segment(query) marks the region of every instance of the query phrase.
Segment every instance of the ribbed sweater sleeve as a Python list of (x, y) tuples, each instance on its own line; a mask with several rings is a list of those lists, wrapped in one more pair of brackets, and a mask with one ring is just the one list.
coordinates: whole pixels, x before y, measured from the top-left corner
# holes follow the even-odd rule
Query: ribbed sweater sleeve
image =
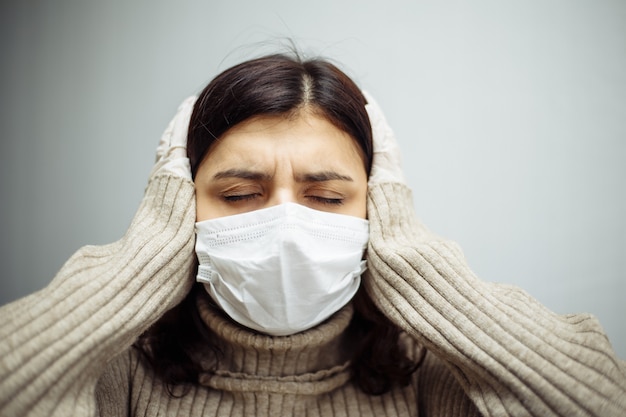
[(124, 237), (111, 245), (83, 247), (69, 259), (49, 285), (43, 290), (4, 306), (0, 311), (0, 416), (83, 416), (96, 415), (95, 387), (99, 377), (111, 359), (129, 347), (138, 335), (183, 298), (192, 285), (195, 208), (194, 189), (191, 181), (171, 176), (158, 176), (151, 179), (140, 207)]
[[(410, 189), (401, 184), (388, 183), (369, 187), (368, 214), (370, 222), (370, 242), (368, 250), (368, 272), (364, 281), (369, 294), (388, 317), (424, 345), (444, 362), (483, 415), (488, 416), (626, 416), (626, 366), (616, 356), (598, 321), (588, 314), (557, 316), (520, 289), (512, 286), (490, 283), (478, 279), (468, 267), (458, 246), (431, 234), (415, 217)], [(454, 415), (455, 404), (448, 403), (449, 411), (446, 415)], [(433, 414), (441, 414), (441, 410), (431, 410)]]

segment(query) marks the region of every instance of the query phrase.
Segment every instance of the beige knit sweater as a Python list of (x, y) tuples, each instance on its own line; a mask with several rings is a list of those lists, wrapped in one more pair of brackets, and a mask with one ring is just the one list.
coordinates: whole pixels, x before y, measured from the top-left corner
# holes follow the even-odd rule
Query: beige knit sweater
[(212, 309), (202, 296), (197, 301), (202, 319), (218, 336), (224, 355), (217, 371), (204, 374), (185, 396), (172, 398), (131, 346), (136, 337), (185, 296), (192, 284), (195, 206), (192, 182), (164, 175), (151, 180), (140, 208), (125, 237), (108, 246), (82, 248), (65, 264), (48, 288), (0, 308), (0, 416), (283, 416), (463, 416), (479, 414), (493, 416), (626, 416), (626, 364), (616, 357), (597, 320), (587, 315), (556, 316), (516, 287), (480, 282), (468, 268), (458, 247), (429, 233), (414, 217), (410, 192), (401, 184), (383, 184), (370, 188), (368, 206), (371, 234), (367, 256), (369, 268), (362, 282), (383, 313), (406, 331), (406, 343), (414, 356), (426, 355), (411, 384), (380, 396), (367, 396), (349, 381), (350, 338), (345, 331), (353, 312), (350, 304), (315, 329), (292, 336), (273, 337), (256, 334), (239, 327)]

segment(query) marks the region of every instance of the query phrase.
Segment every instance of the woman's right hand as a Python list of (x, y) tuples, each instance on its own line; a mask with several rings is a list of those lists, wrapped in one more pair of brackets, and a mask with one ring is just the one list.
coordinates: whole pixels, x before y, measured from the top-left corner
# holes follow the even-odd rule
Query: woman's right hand
[(401, 169), (400, 152), (395, 136), (384, 115), (378, 104), (368, 92), (362, 91), (367, 101), (366, 108), (372, 129), (373, 151), (374, 152), (373, 161), (368, 183), (369, 187), (384, 183), (392, 183), (405, 184), (404, 176)]
[[(156, 150), (156, 161), (151, 171), (144, 198), (124, 238), (127, 244), (139, 240), (146, 241), (144, 249), (153, 253), (146, 253), (146, 258), (152, 258), (153, 267), (177, 260), (182, 266), (172, 271), (169, 279), (170, 283), (175, 281), (179, 284), (172, 295), (176, 294), (174, 303), (178, 303), (191, 288), (195, 279), (191, 274), (195, 264), (193, 249), (195, 241), (195, 195), (186, 148), (189, 123), (197, 96), (191, 96), (180, 104), (175, 115), (164, 130)], [(148, 240), (147, 235), (153, 236)]]
[(151, 172), (150, 178), (160, 175), (172, 175), (191, 180), (191, 175), (189, 161), (186, 150), (188, 128), (191, 116), (197, 97), (191, 96), (183, 101), (179, 106), (177, 112), (163, 133), (156, 151), (156, 163)]

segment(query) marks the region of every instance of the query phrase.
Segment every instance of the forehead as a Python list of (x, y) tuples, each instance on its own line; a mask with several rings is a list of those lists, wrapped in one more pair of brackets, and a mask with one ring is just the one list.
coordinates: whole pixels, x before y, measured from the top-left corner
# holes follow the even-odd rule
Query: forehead
[(365, 171), (363, 155), (360, 148), (353, 138), (323, 117), (305, 112), (293, 117), (265, 116), (252, 118), (233, 127), (214, 142), (201, 166), (207, 162), (216, 169), (235, 163), (258, 167), (289, 159), (295, 170), (300, 167), (317, 166), (321, 169), (341, 165), (348, 169), (355, 169), (360, 167)]

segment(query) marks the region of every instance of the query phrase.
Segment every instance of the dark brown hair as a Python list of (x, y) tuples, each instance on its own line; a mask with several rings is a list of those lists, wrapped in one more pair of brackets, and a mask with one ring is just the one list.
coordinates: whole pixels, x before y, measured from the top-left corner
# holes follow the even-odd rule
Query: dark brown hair
[[(322, 59), (303, 60), (282, 55), (271, 55), (239, 64), (221, 73), (202, 91), (197, 100), (190, 120), (187, 149), (193, 176), (212, 145), (230, 128), (252, 117), (266, 115), (292, 117), (304, 108), (324, 117), (353, 138), (361, 150), (366, 171), (369, 175), (373, 155), (372, 132), (365, 106), (366, 100), (361, 91), (351, 79), (334, 65)], [(140, 337), (135, 346), (140, 349), (157, 374), (167, 383), (169, 391), (175, 385), (183, 383), (196, 383), (202, 368), (197, 359), (197, 352), (211, 350), (216, 364), (221, 354), (211, 344), (212, 336), (209, 329), (202, 323), (195, 302), (198, 292), (205, 290), (197, 284), (182, 303), (166, 314)], [(382, 394), (396, 385), (406, 385), (418, 365), (408, 359), (399, 341), (401, 331), (380, 312), (361, 287), (354, 299), (355, 313), (349, 330), (355, 335), (358, 343), (352, 358), (352, 373), (354, 381), (368, 394)]]
[(373, 153), (371, 126), (365, 109), (366, 99), (353, 81), (335, 66), (326, 61), (320, 60), (301, 61), (282, 55), (271, 55), (242, 63), (231, 68), (218, 75), (199, 95), (190, 120), (187, 148), (193, 176), (213, 142), (224, 134), (229, 128), (254, 116), (267, 116), (274, 115), (290, 117), (303, 108), (318, 113), (356, 140), (365, 157), (365, 167), (368, 174), (371, 166)]

